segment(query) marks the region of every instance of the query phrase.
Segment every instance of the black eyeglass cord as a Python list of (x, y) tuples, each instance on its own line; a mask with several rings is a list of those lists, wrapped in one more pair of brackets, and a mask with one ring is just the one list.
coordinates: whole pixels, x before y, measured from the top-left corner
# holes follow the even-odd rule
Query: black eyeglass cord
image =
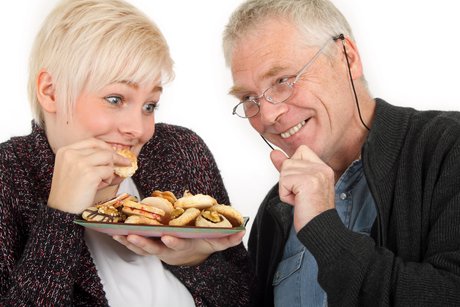
[(274, 148), (266, 139), (261, 133), (260, 135), (261, 137), (265, 142), (271, 149), (272, 150), (274, 150)]
[(348, 56), (344, 42), (345, 38), (343, 34), (340, 34), (332, 38), (334, 39), (332, 40), (336, 41), (339, 39), (341, 40), (347, 64), (349, 76), (351, 82), (352, 88), (354, 95), (357, 108), (360, 120), (364, 127), (369, 131), (370, 131), (370, 129), (366, 124), (363, 119), (362, 116), (358, 99), (353, 80), (350, 67)]

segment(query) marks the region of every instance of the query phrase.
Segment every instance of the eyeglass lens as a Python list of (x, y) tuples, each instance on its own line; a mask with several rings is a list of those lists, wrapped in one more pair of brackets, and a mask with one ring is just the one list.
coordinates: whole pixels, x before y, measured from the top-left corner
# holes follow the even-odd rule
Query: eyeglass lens
[[(290, 79), (280, 82), (275, 83), (272, 87), (268, 88), (262, 95), (266, 100), (273, 104), (281, 103), (285, 101), (292, 95), (293, 89), (293, 85), (290, 77)], [(243, 117), (251, 117), (255, 116), (259, 112), (260, 106), (259, 99), (263, 97), (256, 97), (241, 102), (235, 110), (238, 116)]]

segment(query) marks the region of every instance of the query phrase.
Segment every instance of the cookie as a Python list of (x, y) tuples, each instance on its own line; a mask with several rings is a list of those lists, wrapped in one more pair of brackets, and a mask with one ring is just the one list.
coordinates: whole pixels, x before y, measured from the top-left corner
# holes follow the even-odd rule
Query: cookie
[(115, 174), (116, 174), (121, 177), (125, 178), (130, 177), (136, 172), (138, 168), (136, 155), (131, 151), (128, 149), (122, 149), (116, 151), (118, 154), (129, 159), (131, 162), (131, 166), (115, 166), (114, 169)]
[(131, 215), (130, 217), (129, 215), (125, 221), (125, 223), (130, 224), (137, 224), (156, 225), (163, 225), (158, 221), (144, 216), (136, 215)]
[(174, 207), (178, 207), (186, 209), (189, 208), (205, 209), (217, 204), (217, 200), (212, 197), (208, 195), (200, 194), (193, 195), (187, 191), (184, 194), (184, 196), (180, 198), (174, 203)]
[(135, 199), (135, 197), (127, 193), (123, 193), (107, 201), (99, 202), (101, 203), (96, 204), (96, 206), (112, 206), (116, 208), (117, 208), (123, 205), (123, 203), (122, 201), (126, 199)]
[(173, 205), (177, 200), (176, 196), (170, 191), (164, 191), (156, 190), (152, 192), (151, 196), (155, 197), (159, 197), (163, 198), (167, 200)]
[(243, 216), (235, 209), (233, 207), (226, 205), (218, 204), (213, 206), (208, 210), (212, 210), (217, 212), (227, 218), (231, 224), (235, 227), (241, 226), (243, 224), (244, 220)]
[(82, 212), (82, 218), (88, 221), (103, 222), (116, 223), (122, 221), (123, 218), (120, 212), (116, 208), (112, 206), (99, 205), (97, 206), (93, 206), (86, 209)]
[[(183, 213), (169, 221), (169, 225), (174, 226), (182, 226), (193, 225), (195, 220), (200, 214), (200, 210), (196, 208), (188, 208), (183, 211)], [(175, 212), (174, 211), (182, 209), (180, 208), (173, 211), (172, 215), (173, 217), (175, 216)]]
[(147, 204), (154, 207), (158, 208), (164, 211), (166, 216), (170, 215), (174, 208), (172, 204), (167, 199), (160, 197), (151, 196), (145, 198), (141, 200), (141, 204)]
[(127, 199), (123, 201), (123, 203), (122, 212), (129, 216), (134, 215), (142, 216), (159, 221), (160, 223), (165, 215), (165, 212), (162, 210), (148, 204), (138, 203), (138, 202)]
[(218, 213), (215, 211), (203, 210), (200, 215), (196, 218), (195, 225), (195, 226), (202, 227), (206, 227), (227, 228), (232, 228), (232, 224), (222, 215)]

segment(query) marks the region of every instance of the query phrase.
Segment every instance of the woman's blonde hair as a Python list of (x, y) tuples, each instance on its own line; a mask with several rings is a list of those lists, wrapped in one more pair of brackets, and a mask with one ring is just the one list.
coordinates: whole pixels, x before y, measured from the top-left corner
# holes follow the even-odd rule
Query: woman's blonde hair
[(97, 90), (109, 84), (117, 82), (131, 82), (135, 84), (150, 84), (159, 79), (163, 83), (170, 81), (174, 77), (173, 64), (167, 43), (158, 27), (140, 11), (131, 5), (121, 0), (65, 0), (60, 2), (45, 20), (36, 38), (31, 52), (29, 72), (29, 97), (35, 122), (40, 125), (44, 125), (44, 116), (36, 95), (37, 78), (41, 69), (45, 69), (52, 77), (57, 101), (65, 106), (64, 110), (70, 113), (78, 95), (84, 89), (91, 91)]
[(343, 34), (348, 37), (353, 38), (351, 29), (345, 18), (335, 6), (329, 0), (248, 0), (239, 6), (231, 16), (223, 34), (223, 44), (224, 54), (227, 65), (231, 64), (231, 57), (233, 50), (239, 39), (244, 38), (247, 33), (255, 28), (263, 21), (269, 18), (277, 18), (289, 21), (296, 25), (304, 39), (303, 43), (307, 46), (321, 46), (329, 39), (331, 39), (339, 34)]

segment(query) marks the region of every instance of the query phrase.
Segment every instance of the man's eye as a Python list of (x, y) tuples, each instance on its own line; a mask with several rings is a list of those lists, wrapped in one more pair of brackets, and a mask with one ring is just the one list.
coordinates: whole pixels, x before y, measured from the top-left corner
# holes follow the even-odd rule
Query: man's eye
[(123, 101), (122, 97), (118, 96), (108, 96), (104, 98), (109, 104), (114, 105), (121, 105)]
[(255, 101), (257, 98), (257, 97), (249, 95), (246, 95), (241, 98), (241, 102)]
[(149, 104), (145, 104), (143, 107), (144, 112), (145, 112), (149, 114), (154, 113), (155, 109), (159, 108), (158, 107), (158, 103), (147, 103)]
[(275, 82), (275, 84), (283, 84), (288, 82), (291, 77), (287, 76), (283, 76), (285, 77), (278, 78)]

